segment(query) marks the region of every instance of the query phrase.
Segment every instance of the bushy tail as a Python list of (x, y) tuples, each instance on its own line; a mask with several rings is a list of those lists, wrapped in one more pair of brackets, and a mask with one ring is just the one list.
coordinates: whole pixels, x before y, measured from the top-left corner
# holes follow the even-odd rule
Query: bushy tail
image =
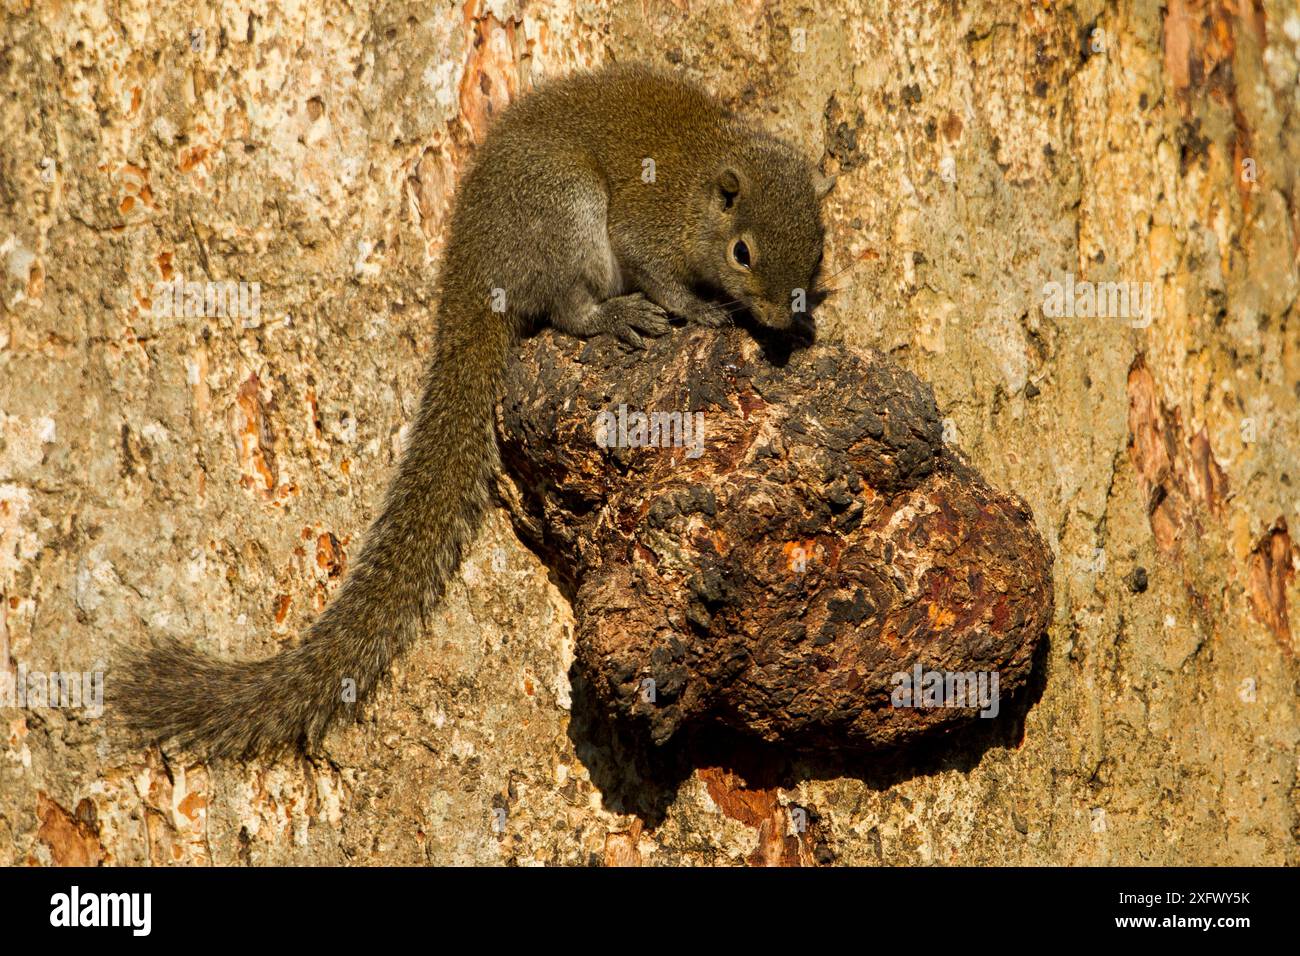
[(499, 460), (491, 421), (499, 382), (513, 340), (503, 316), (485, 310), (480, 322), (442, 321), (419, 408), (398, 471), (360, 555), (337, 596), (310, 628), (302, 643), (269, 659), (245, 662), (219, 661), (173, 641), (160, 642), (120, 663), (109, 682), (110, 697), (126, 725), (157, 740), (176, 738), (185, 748), (209, 756), (243, 756), (299, 744), (316, 745), (339, 711), (362, 699), (385, 673), (394, 657), (419, 633), (426, 612), (439, 600), (476, 528), (488, 500), (488, 487)]

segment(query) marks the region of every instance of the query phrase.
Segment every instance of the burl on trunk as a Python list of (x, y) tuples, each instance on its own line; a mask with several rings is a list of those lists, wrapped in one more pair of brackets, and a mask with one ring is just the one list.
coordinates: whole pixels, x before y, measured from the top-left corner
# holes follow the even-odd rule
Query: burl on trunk
[[(822, 344), (790, 353), (740, 330), (679, 330), (635, 354), (608, 339), (582, 342), (547, 332), (529, 340), (509, 372), (498, 416), (498, 434), (508, 479), (503, 486), (517, 526), (546, 558), (575, 601), (577, 664), (610, 714), (643, 727), (658, 744), (685, 726), (714, 722), (790, 748), (846, 752), (898, 745), (978, 717), (980, 706), (965, 679), (991, 680), (1004, 698), (1024, 685), (1052, 612), (1051, 557), (1023, 500), (993, 490), (945, 441), (932, 389), (885, 357)], [(909, 694), (915, 676), (938, 672)]]

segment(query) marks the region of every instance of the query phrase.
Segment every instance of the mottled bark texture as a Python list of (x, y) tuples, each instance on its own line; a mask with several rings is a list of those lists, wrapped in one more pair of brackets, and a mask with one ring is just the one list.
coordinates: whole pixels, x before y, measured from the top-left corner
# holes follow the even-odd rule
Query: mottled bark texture
[[(724, 747), (658, 773), (619, 737), (576, 666), (572, 587), (518, 539), (503, 508), (492, 513), (447, 597), (354, 726), (335, 727), (319, 757), (208, 766), (175, 751), (124, 747), (89, 710), (0, 706), (0, 863), (121, 863), (1190, 864), (1299, 863), (1296, 530), (1300, 512), (1300, 22), (1294, 0), (786, 2), (264, 0), (223, 4), (17, 0), (0, 8), (0, 668), (111, 673), (117, 649), (166, 635), (220, 656), (263, 657), (292, 644), (339, 587), (392, 472), (439, 315), (430, 295), (453, 190), (495, 114), (540, 78), (614, 59), (642, 59), (686, 71), (739, 111), (799, 144), (839, 181), (827, 201), (827, 270), (843, 290), (819, 311), (821, 338), (879, 352), (933, 386), (946, 437), (995, 488), (1024, 497), (1051, 554), (1054, 604), (1036, 701), (1016, 730), (918, 758), (914, 746), (832, 766), (772, 749), (752, 757)], [(1150, 322), (1114, 309), (1046, 310), (1045, 283), (1149, 282), (1161, 308)], [(257, 312), (155, 310), (155, 282), (259, 282)], [(674, 500), (668, 525), (700, 519)]]
[(980, 715), (973, 684), (937, 697), (940, 707), (910, 707), (913, 670), (999, 676), (998, 695), (1014, 696), (1024, 685), (1052, 612), (1050, 555), (1023, 501), (998, 495), (946, 445), (931, 389), (877, 352), (859, 356), (836, 345), (791, 351), (775, 340), (765, 349), (740, 328), (716, 334), (696, 329), (656, 340), (644, 353), (605, 340), (580, 343), (549, 332), (532, 340), (507, 380), (498, 435), (505, 464), (520, 486), (520, 526), (549, 558), (574, 593), (577, 666), (608, 713), (646, 729), (654, 743), (665, 744), (680, 727), (715, 723), (773, 744), (828, 753), (898, 746)]

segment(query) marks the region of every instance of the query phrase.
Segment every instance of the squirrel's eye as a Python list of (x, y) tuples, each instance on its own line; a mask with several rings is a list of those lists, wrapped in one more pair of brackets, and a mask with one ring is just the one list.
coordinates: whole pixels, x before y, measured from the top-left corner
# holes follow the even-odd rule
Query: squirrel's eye
[(733, 245), (731, 249), (731, 256), (736, 264), (745, 269), (751, 268), (751, 258), (749, 249), (746, 243), (742, 240), (737, 240)]

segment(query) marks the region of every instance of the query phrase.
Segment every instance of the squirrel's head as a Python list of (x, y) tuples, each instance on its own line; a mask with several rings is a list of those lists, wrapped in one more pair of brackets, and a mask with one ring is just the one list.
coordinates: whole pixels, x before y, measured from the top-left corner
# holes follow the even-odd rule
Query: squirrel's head
[(810, 335), (812, 310), (827, 296), (819, 284), (823, 253), (824, 231), (820, 210), (821, 202), (834, 184), (834, 177), (822, 177), (806, 159), (781, 141), (764, 137), (751, 141), (719, 169), (707, 187), (701, 271), (720, 287), (730, 301), (745, 306), (761, 325), (780, 330), (794, 329)]

